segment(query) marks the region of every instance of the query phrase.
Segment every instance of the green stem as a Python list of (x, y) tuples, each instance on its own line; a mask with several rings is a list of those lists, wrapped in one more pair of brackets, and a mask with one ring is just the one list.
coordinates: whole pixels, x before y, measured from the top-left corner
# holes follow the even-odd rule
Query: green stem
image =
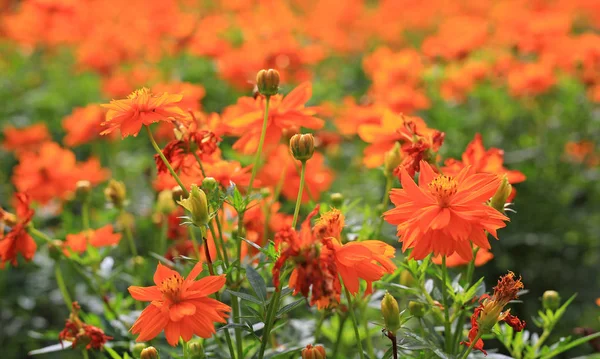
[(295, 228), (297, 223), (298, 216), (302, 200), (302, 197), (305, 179), (306, 161), (302, 161), (302, 165), (300, 178), (300, 182), (297, 199), (295, 207), (292, 225), (292, 228)]
[[(462, 328), (463, 328), (465, 318), (466, 318), (464, 310), (461, 310), (461, 308), (457, 308), (459, 313), (456, 328), (452, 342), (451, 353), (454, 353), (459, 347), (460, 340), (463, 332)], [(471, 242), (471, 246), (473, 253), (473, 257), (469, 264), (467, 269), (466, 280), (465, 288), (470, 288), (471, 284), (472, 278), (474, 271), (476, 255), (480, 248), (473, 248), (473, 244)]]
[[(137, 247), (136, 249), (135, 243), (131, 229), (126, 220), (125, 222), (124, 229), (130, 249), (131, 252), (133, 256), (138, 256)], [(124, 216), (126, 212), (122, 208), (120, 211), (120, 216), (122, 217)]]
[[(208, 225), (213, 241), (214, 242), (217, 255), (217, 259), (223, 262), (223, 266), (225, 264), (222, 253), (220, 248), (219, 239), (216, 235), (212, 221), (209, 221)], [(224, 269), (227, 269), (227, 266), (225, 266)], [(206, 238), (205, 241), (207, 240)]]
[(367, 352), (369, 357), (371, 358), (375, 358), (375, 353), (371, 336), (369, 335), (368, 320), (368, 315), (367, 317), (366, 312), (368, 305), (368, 301), (367, 299), (362, 307), (363, 311), (362, 320), (363, 327), (365, 331), (366, 335)]
[(193, 245), (194, 253), (196, 254), (197, 258), (199, 261), (201, 260), (200, 247), (195, 235), (194, 228), (193, 226), (189, 226), (189, 231), (190, 235)]
[(83, 226), (84, 230), (88, 230), (92, 227), (90, 226), (89, 211), (89, 199), (85, 199), (82, 204), (82, 218)]
[(314, 336), (314, 340), (312, 340), (316, 343), (318, 343), (319, 340), (317, 339), (319, 338), (322, 326), (326, 318), (328, 312), (327, 310), (323, 310), (322, 313), (321, 317), (320, 317), (315, 326)]
[(449, 312), (447, 293), (447, 275), (446, 257), (445, 254), (442, 258), (442, 295), (444, 310), (444, 318), (445, 318), (444, 322), (445, 332), (444, 336), (445, 340), (444, 339), (446, 351), (448, 354), (451, 350), (452, 342), (452, 336), (450, 319)]
[[(237, 354), (237, 358), (244, 358), (243, 349), (243, 345), (241, 328), (236, 327), (234, 330), (236, 340)], [(232, 301), (231, 305), (235, 324), (240, 322), (240, 309), (239, 300), (236, 296), (231, 296)]]
[(475, 340), (472, 340), (470, 345), (460, 357), (459, 359), (466, 359), (479, 339), (481, 338), (481, 332), (478, 332), (474, 339)]
[(361, 359), (365, 359), (361, 340), (357, 320), (355, 316), (354, 309), (352, 303), (351, 295), (347, 288), (344, 285), (345, 296), (346, 294), (348, 305), (348, 311), (352, 322), (360, 357)]
[(200, 158), (195, 151), (192, 151), (192, 153), (197, 162), (198, 163), (203, 177), (205, 178), (207, 177), (202, 162)]
[[(218, 212), (216, 213), (215, 220), (216, 222), (219, 235), (218, 237), (219, 243), (220, 248), (221, 247), (222, 251), (223, 259), (227, 268), (228, 267), (230, 266), (229, 258), (225, 244), (222, 228)], [(214, 238), (218, 238), (216, 237), (213, 235)], [(213, 229), (211, 232), (214, 231)]]
[(84, 349), (83, 348), (82, 353), (84, 359), (89, 359), (89, 357), (88, 353), (86, 349)]
[(169, 223), (167, 218), (163, 218), (163, 220), (161, 226), (161, 230), (159, 240), (158, 249), (158, 253), (162, 254), (167, 252), (167, 243), (168, 227)]
[(381, 235), (382, 227), (383, 229), (384, 219), (383, 214), (386, 210), (389, 203), (389, 193), (392, 187), (393, 181), (393, 177), (391, 176), (386, 176), (386, 183), (383, 201), (382, 202), (382, 212), (379, 223), (375, 238), (377, 238)]
[(187, 189), (182, 182), (170, 164), (162, 152), (162, 151), (156, 142), (153, 136), (149, 126), (146, 126), (147, 131), (150, 140), (154, 148), (173, 177), (179, 185), (184, 193), (186, 198), (189, 197), (189, 193)]
[(68, 292), (62, 273), (59, 262), (55, 262), (55, 275), (57, 283), (58, 286), (64, 301), (66, 305), (68, 310), (71, 311), (73, 301), (72, 300)]
[(340, 312), (340, 319), (339, 326), (333, 351), (332, 358), (337, 358), (337, 356), (342, 339), (342, 337), (344, 325), (348, 317), (347, 315), (343, 316)]
[(281, 288), (277, 287), (275, 292), (269, 304), (267, 311), (267, 315), (261, 341), (261, 345), (259, 351), (258, 359), (263, 359), (266, 348), (272, 327), (279, 305), (279, 301), (281, 294)]
[(188, 358), (188, 354), (186, 342), (182, 339), (184, 338), (180, 338), (180, 344), (182, 345), (183, 355), (183, 359), (187, 359)]
[(253, 188), (252, 186), (258, 171), (263, 148), (266, 135), (267, 126), (268, 122), (268, 116), (270, 100), (270, 96), (266, 96), (265, 101), (265, 108), (262, 126), (261, 133), (257, 150), (255, 157), (253, 166), (251, 176), (248, 187), (248, 195), (250, 194)]

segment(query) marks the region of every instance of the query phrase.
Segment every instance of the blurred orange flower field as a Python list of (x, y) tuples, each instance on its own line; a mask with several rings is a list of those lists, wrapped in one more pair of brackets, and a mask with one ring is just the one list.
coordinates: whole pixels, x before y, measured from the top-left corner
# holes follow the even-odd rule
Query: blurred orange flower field
[(0, 0), (0, 344), (3, 358), (205, 359), (366, 358), (518, 359), (595, 358), (600, 351), (600, 30), (600, 0), (331, 1), (61, 0)]

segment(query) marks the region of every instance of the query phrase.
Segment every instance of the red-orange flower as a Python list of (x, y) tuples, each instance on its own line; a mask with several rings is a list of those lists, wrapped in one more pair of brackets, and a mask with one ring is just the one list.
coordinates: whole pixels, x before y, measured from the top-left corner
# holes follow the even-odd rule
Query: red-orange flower
[[(30, 261), (34, 257), (37, 247), (36, 243), (27, 231), (27, 227), (32, 219), (35, 212), (30, 207), (29, 196), (23, 193), (16, 193), (15, 197), (16, 215), (5, 211), (0, 207), (0, 268), (3, 268), (7, 262), (11, 262), (15, 267), (17, 264), (17, 254), (21, 254), (26, 261)], [(4, 236), (4, 225), (10, 226), (11, 228), (8, 234)]]
[(84, 323), (79, 317), (79, 312), (81, 309), (77, 302), (72, 302), (72, 310), (68, 320), (66, 320), (65, 327), (59, 334), (59, 340), (72, 342), (72, 349), (79, 349), (78, 344), (84, 345), (86, 350), (93, 349), (102, 349), (105, 343), (109, 340), (113, 339), (112, 337), (105, 335), (103, 330), (94, 326)]
[(179, 103), (184, 97), (180, 94), (171, 94), (165, 93), (159, 94), (155, 94), (146, 88), (142, 88), (129, 95), (127, 99), (117, 100), (113, 100), (108, 104), (101, 105), (109, 110), (106, 115), (106, 121), (101, 124), (108, 127), (101, 134), (103, 135), (111, 133), (119, 129), (123, 138), (132, 135), (136, 137), (143, 125), (149, 125), (160, 121), (171, 122), (176, 119), (185, 120), (190, 116), (179, 107)]
[(36, 149), (43, 143), (51, 140), (50, 134), (45, 124), (43, 123), (38, 123), (25, 128), (20, 128), (6, 127), (4, 130), (4, 141), (2, 145), (6, 150), (19, 152)]
[[(269, 148), (279, 142), (285, 130), (299, 132), (300, 128), (319, 129), (323, 127), (324, 121), (313, 116), (318, 112), (316, 107), (306, 107), (306, 103), (312, 97), (312, 87), (310, 83), (302, 83), (286, 96), (278, 95), (271, 96), (265, 142), (265, 146)], [(241, 97), (236, 104), (226, 109), (224, 116), (228, 125), (232, 128), (234, 134), (241, 136), (232, 147), (244, 154), (253, 154), (257, 151), (264, 116), (265, 98), (260, 96), (256, 98), (248, 97)]]
[(116, 245), (118, 244), (122, 236), (120, 233), (113, 233), (113, 225), (107, 225), (95, 230), (90, 230), (75, 234), (68, 234), (66, 237), (64, 254), (69, 255), (69, 250), (78, 253), (83, 253), (87, 248), (88, 244), (97, 248)]
[(422, 259), (431, 253), (449, 256), (457, 252), (464, 260), (472, 260), (471, 242), (484, 249), (490, 249), (486, 231), (497, 238), (497, 229), (504, 227), (508, 218), (484, 203), (494, 195), (500, 183), (498, 176), (493, 174), (477, 173), (470, 167), (466, 167), (455, 177), (435, 173), (428, 163), (421, 161), (418, 186), (404, 169), (401, 177), (402, 189), (393, 189), (389, 196), (396, 207), (384, 213), (385, 220), (397, 226), (399, 239), (403, 244), (402, 251), (413, 247), (411, 258)]
[(102, 129), (101, 124), (104, 120), (105, 116), (105, 111), (98, 105), (95, 104), (84, 107), (74, 109), (72, 113), (63, 119), (62, 125), (66, 132), (64, 140), (65, 145), (72, 147), (87, 143), (98, 137), (100, 132)]
[[(474, 265), (477, 267), (485, 265), (485, 264), (495, 257), (489, 250), (480, 248), (476, 253)], [(467, 265), (471, 262), (462, 258), (457, 252), (447, 257), (446, 262), (446, 266), (450, 268), (460, 266)], [(432, 258), (432, 262), (438, 265), (442, 265), (442, 256), (437, 256)]]
[(130, 286), (128, 290), (135, 300), (152, 302), (141, 314), (131, 328), (132, 334), (139, 334), (136, 341), (141, 342), (151, 340), (164, 330), (167, 341), (171, 346), (176, 346), (180, 337), (186, 342), (192, 339), (194, 334), (204, 338), (209, 338), (215, 333), (214, 322), (225, 323), (230, 307), (214, 299), (207, 297), (222, 288), (226, 281), (225, 276), (207, 276), (197, 281), (195, 280), (202, 270), (202, 262), (198, 262), (185, 279), (178, 273), (159, 263), (154, 276), (155, 286), (147, 287)]

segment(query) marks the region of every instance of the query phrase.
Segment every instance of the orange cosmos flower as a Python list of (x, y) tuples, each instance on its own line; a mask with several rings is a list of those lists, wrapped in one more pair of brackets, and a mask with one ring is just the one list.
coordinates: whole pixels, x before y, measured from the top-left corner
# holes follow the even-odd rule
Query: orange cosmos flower
[(96, 184), (106, 179), (110, 172), (102, 168), (98, 160), (93, 157), (85, 162), (77, 162), (74, 153), (66, 149), (61, 148), (57, 143), (47, 142), (40, 147), (39, 151), (22, 153), (18, 157), (19, 163), (14, 170), (12, 180), (17, 189), (22, 192), (27, 192), (32, 200), (45, 203), (54, 198), (66, 199), (76, 188), (76, 183), (81, 180), (87, 180), (92, 184)]
[(185, 82), (174, 82), (170, 83), (163, 83), (152, 86), (152, 93), (175, 93), (183, 95), (181, 101), (179, 101), (178, 106), (185, 111), (195, 111), (201, 109), (201, 99), (205, 97), (206, 91), (203, 86)]
[(43, 143), (51, 140), (50, 134), (45, 124), (43, 123), (39, 123), (27, 127), (18, 129), (13, 127), (6, 127), (3, 132), (4, 134), (4, 139), (2, 146), (5, 150), (19, 152), (32, 150), (36, 150)]
[(456, 176), (463, 169), (470, 165), (476, 173), (491, 173), (496, 174), (500, 177), (506, 175), (509, 183), (513, 184), (525, 181), (526, 177), (521, 171), (507, 169), (503, 166), (504, 156), (504, 151), (500, 149), (496, 148), (485, 149), (481, 134), (477, 133), (472, 141), (468, 145), (462, 156), (462, 161), (451, 159), (445, 160), (445, 165), (442, 169), (443, 173), (450, 176)]
[(500, 183), (498, 176), (493, 174), (477, 173), (470, 167), (466, 167), (453, 177), (435, 173), (429, 164), (421, 161), (418, 186), (403, 168), (401, 177), (402, 189), (391, 189), (390, 198), (396, 207), (383, 214), (386, 221), (397, 226), (398, 236), (403, 243), (402, 250), (413, 248), (411, 258), (422, 259), (431, 253), (448, 256), (457, 253), (465, 260), (472, 260), (471, 242), (484, 249), (490, 249), (486, 231), (497, 237), (497, 229), (505, 227), (505, 222), (509, 219), (493, 208), (485, 204), (495, 193)]
[[(509, 271), (507, 275), (502, 276), (498, 282), (497, 286), (493, 288), (494, 292), (492, 296), (485, 294), (481, 296), (479, 306), (475, 309), (471, 319), (471, 328), (468, 335), (469, 341), (460, 343), (469, 347), (479, 334), (489, 333), (496, 323), (504, 321), (513, 328), (516, 332), (521, 332), (527, 323), (510, 314), (510, 309), (503, 312), (504, 307), (511, 301), (517, 299), (519, 291), (524, 288), (521, 278), (515, 279), (514, 273)], [(475, 343), (473, 348), (481, 351), (487, 355), (486, 351), (483, 348), (483, 340), (479, 338)]]
[[(280, 95), (271, 96), (265, 143), (268, 149), (279, 142), (284, 131), (299, 132), (300, 128), (319, 129), (323, 127), (324, 121), (313, 116), (317, 113), (317, 107), (305, 107), (306, 102), (312, 97), (312, 85), (307, 82), (301, 84), (284, 97)], [(241, 136), (232, 147), (244, 154), (252, 154), (256, 152), (261, 132), (264, 114), (265, 98), (260, 96), (256, 98), (248, 97), (241, 97), (236, 104), (225, 109), (224, 117), (227, 124), (231, 127), (234, 134)]]
[[(281, 192), (288, 200), (296, 200), (300, 183), (300, 174), (301, 162), (294, 159), (290, 153), (288, 146), (281, 144), (272, 151), (260, 172), (258, 177), (263, 185), (276, 188), (282, 179), (284, 184), (281, 188)], [(312, 158), (306, 162), (306, 169), (305, 188), (302, 199), (303, 202), (308, 202), (311, 198), (315, 200), (319, 198), (323, 192), (329, 189), (333, 181), (333, 174), (331, 170), (325, 166), (325, 158), (321, 153), (315, 152)]]
[(344, 98), (342, 108), (338, 110), (338, 111), (335, 121), (336, 126), (340, 133), (344, 135), (356, 135), (361, 125), (378, 125), (385, 111), (385, 107), (380, 104), (357, 104), (353, 97), (349, 96)]
[(84, 323), (79, 317), (79, 313), (81, 308), (77, 302), (72, 302), (72, 310), (68, 320), (66, 320), (65, 327), (59, 334), (59, 340), (72, 342), (72, 349), (79, 349), (78, 344), (82, 343), (85, 347), (86, 350), (95, 349), (101, 350), (105, 343), (113, 338), (104, 334), (103, 330), (97, 327)]
[(119, 129), (123, 138), (132, 135), (135, 137), (141, 129), (142, 125), (149, 125), (160, 121), (171, 122), (176, 119), (185, 120), (190, 116), (179, 107), (179, 102), (183, 99), (183, 95), (179, 94), (171, 94), (165, 93), (159, 94), (155, 94), (145, 87), (129, 95), (127, 99), (119, 100), (113, 100), (108, 104), (101, 105), (108, 110), (105, 121), (101, 124), (108, 127), (101, 134), (103, 135), (111, 133), (117, 129)]
[(549, 90), (556, 82), (553, 66), (547, 63), (540, 62), (534, 63), (518, 64), (511, 69), (507, 79), (510, 92), (514, 97), (531, 96), (541, 94)]
[(220, 290), (224, 285), (226, 280), (224, 275), (218, 276), (207, 276), (197, 281), (195, 280), (202, 270), (202, 262), (198, 262), (185, 279), (178, 273), (159, 263), (154, 276), (155, 286), (147, 287), (130, 286), (128, 290), (134, 299), (151, 303), (141, 314), (131, 328), (132, 334), (139, 334), (135, 341), (141, 342), (151, 340), (164, 330), (167, 341), (171, 346), (176, 346), (180, 337), (186, 342), (192, 339), (194, 334), (204, 338), (209, 338), (215, 333), (214, 322), (226, 323), (227, 314), (232, 308), (208, 296)]
[(579, 163), (586, 163), (590, 167), (600, 164), (600, 155), (596, 154), (595, 149), (595, 145), (592, 141), (583, 140), (578, 142), (574, 142), (570, 141), (565, 146), (565, 153), (568, 159), (574, 162)]
[(64, 139), (64, 143), (68, 146), (73, 147), (90, 142), (98, 137), (100, 132), (102, 129), (101, 124), (104, 120), (105, 116), (105, 111), (98, 105), (93, 104), (85, 107), (74, 109), (70, 115), (63, 119), (62, 126), (67, 134)]
[[(16, 211), (16, 215), (5, 211), (0, 207), (0, 268), (3, 268), (7, 262), (11, 262), (15, 267), (17, 264), (17, 254), (21, 254), (26, 261), (30, 261), (34, 257), (37, 247), (36, 243), (28, 233), (27, 228), (32, 219), (35, 212), (30, 207), (29, 195), (22, 193), (15, 194)], [(4, 234), (4, 224), (12, 227), (6, 236)]]
[[(484, 265), (495, 257), (490, 251), (486, 249), (480, 248), (476, 254), (474, 263), (477, 268)], [(461, 257), (457, 252), (447, 257), (446, 266), (450, 268), (467, 265), (471, 262), (467, 261)], [(442, 256), (437, 256), (432, 258), (432, 262), (438, 265), (442, 264)]]
[(428, 128), (426, 124), (421, 118), (411, 116), (397, 115), (390, 110), (386, 110), (381, 119), (381, 124), (375, 124), (361, 125), (357, 131), (361, 139), (370, 145), (365, 149), (363, 163), (370, 168), (374, 168), (383, 164), (385, 153), (392, 149), (396, 142), (401, 142), (404, 150), (411, 152), (413, 148), (418, 148), (424, 144), (433, 147), (440, 147), (443, 141), (443, 133), (434, 129)]
[(64, 244), (65, 248), (64, 252), (66, 255), (70, 255), (70, 251), (82, 254), (87, 248), (88, 244), (97, 248), (117, 245), (121, 239), (122, 235), (119, 233), (113, 233), (113, 225), (107, 225), (95, 230), (90, 230), (75, 234), (69, 234), (66, 236), (66, 240)]

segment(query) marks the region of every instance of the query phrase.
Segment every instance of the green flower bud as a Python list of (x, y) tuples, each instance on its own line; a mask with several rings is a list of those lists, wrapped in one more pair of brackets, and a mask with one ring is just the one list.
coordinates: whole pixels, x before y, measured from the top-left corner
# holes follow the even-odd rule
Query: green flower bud
[(210, 219), (206, 195), (198, 186), (192, 185), (190, 193), (188, 199), (183, 199), (177, 202), (179, 204), (187, 210), (191, 215), (191, 220), (194, 225), (198, 227), (205, 227), (208, 223)]
[(90, 181), (85, 180), (81, 180), (76, 183), (76, 195), (79, 200), (83, 202), (87, 201), (91, 192), (91, 185)]
[(402, 161), (400, 145), (397, 141), (392, 149), (385, 153), (384, 158), (384, 173), (386, 177), (392, 175), (395, 169), (399, 166)]
[(408, 305), (409, 311), (412, 315), (419, 318), (424, 317), (424, 316), (426, 312), (426, 307), (423, 303), (414, 301), (410, 301)]
[(108, 185), (105, 189), (104, 192), (106, 199), (109, 203), (113, 204), (115, 208), (121, 209), (124, 205), (126, 200), (126, 194), (127, 196), (125, 184), (122, 182), (111, 179)]
[(381, 303), (381, 309), (383, 316), (385, 324), (385, 329), (390, 332), (395, 333), (400, 327), (400, 319), (399, 308), (398, 303), (394, 297), (387, 292), (386, 292)]
[(279, 71), (272, 69), (267, 70), (260, 70), (257, 74), (256, 79), (256, 83), (259, 93), (265, 96), (270, 96), (274, 95), (278, 93), (280, 78)]
[(218, 187), (218, 183), (215, 178), (211, 177), (205, 177), (202, 182), (202, 187), (206, 192), (211, 193)]
[(195, 341), (194, 341), (188, 343), (188, 352), (190, 356), (190, 358), (195, 359), (202, 359), (205, 357), (201, 342)]
[(512, 191), (512, 187), (508, 181), (506, 174), (502, 179), (502, 181), (496, 192), (492, 198), (490, 202), (490, 206), (502, 213), (504, 213), (504, 206), (506, 202)]
[(559, 308), (561, 303), (561, 299), (559, 293), (553, 290), (547, 290), (549, 291), (545, 291), (542, 298), (542, 302), (544, 309), (555, 310)]
[(414, 286), (416, 282), (414, 278), (411, 273), (407, 270), (403, 270), (400, 274), (400, 284), (406, 286), (406, 287), (410, 287)]
[(295, 159), (301, 161), (306, 161), (312, 157), (314, 152), (314, 138), (312, 134), (295, 134), (290, 140), (290, 150)]
[(133, 346), (132, 353), (134, 357), (134, 358), (139, 359), (141, 356), (142, 351), (146, 348), (146, 344), (142, 343), (137, 343)]
[(332, 206), (337, 208), (342, 206), (343, 204), (344, 198), (343, 194), (339, 193), (333, 193), (330, 195), (330, 199)]
[(159, 213), (167, 215), (171, 213), (176, 209), (176, 205), (173, 199), (173, 192), (170, 190), (162, 190), (158, 195), (156, 205), (156, 209)]

